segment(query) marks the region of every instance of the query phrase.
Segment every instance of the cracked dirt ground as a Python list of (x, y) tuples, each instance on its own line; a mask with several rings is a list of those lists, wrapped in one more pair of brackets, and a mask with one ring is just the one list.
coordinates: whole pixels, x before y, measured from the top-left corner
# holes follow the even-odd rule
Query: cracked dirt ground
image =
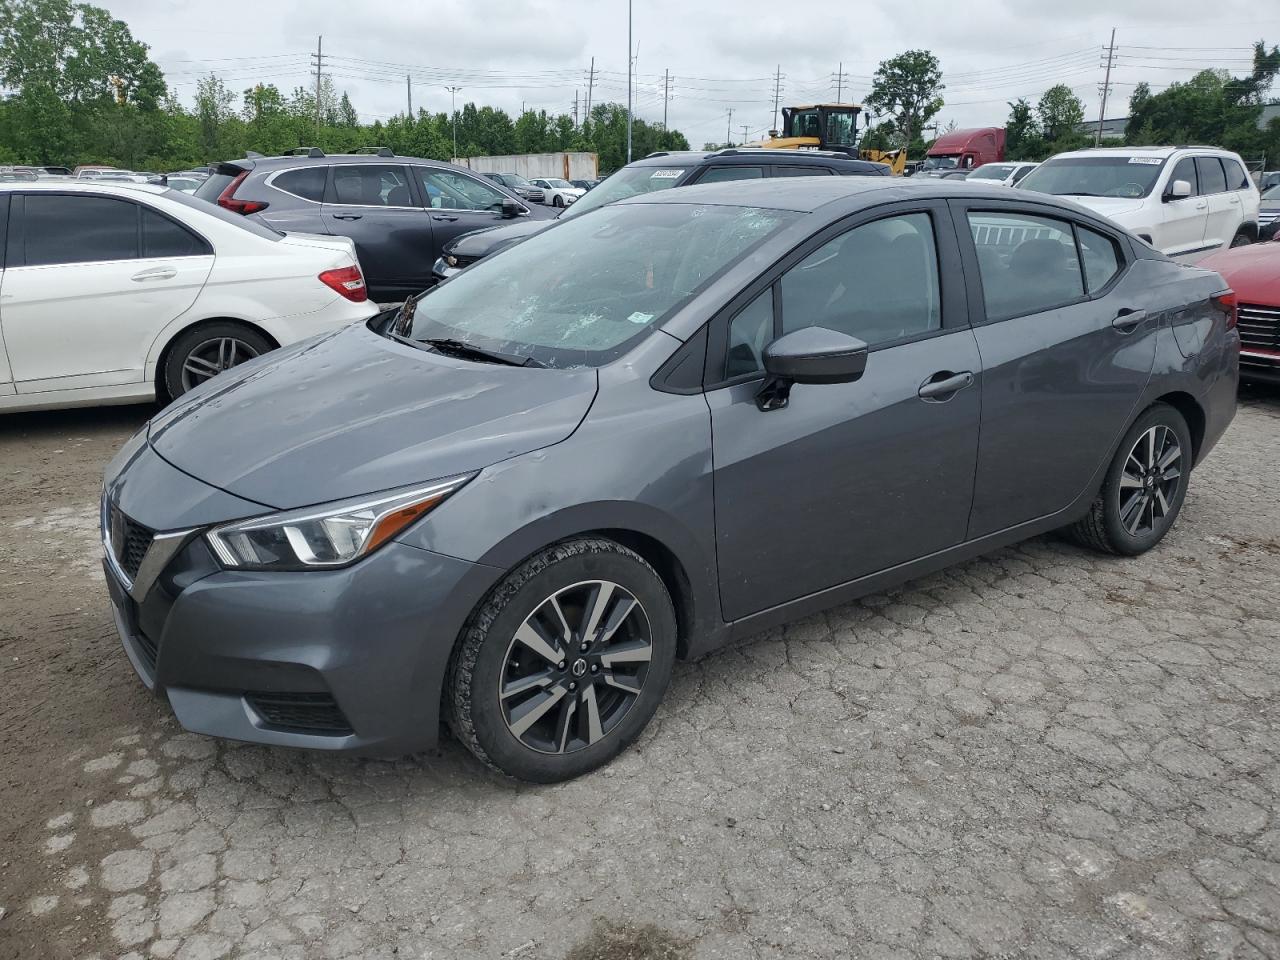
[(94, 514), (101, 464), (149, 412), (133, 408), (0, 418), (0, 907), (0, 956), (73, 958), (570, 958), (574, 960), (850, 957), (1280, 958), (1280, 394), (1248, 393), (1230, 433), (1196, 475), (1179, 525), (1160, 548), (1138, 560), (1104, 559), (1046, 537), (766, 634), (678, 671), (663, 709), (638, 745), (606, 771), (557, 787), (520, 786), (491, 776), (451, 742), (432, 756), (361, 760), (229, 744), (184, 734), (135, 679), (112, 631), (97, 562)]

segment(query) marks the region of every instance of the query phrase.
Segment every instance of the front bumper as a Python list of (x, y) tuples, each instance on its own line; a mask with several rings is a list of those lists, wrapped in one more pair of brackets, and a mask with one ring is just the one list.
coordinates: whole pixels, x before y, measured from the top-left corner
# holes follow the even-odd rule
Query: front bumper
[(222, 570), (197, 531), (171, 557), (142, 596), (110, 555), (103, 561), (115, 622), (128, 658), (144, 684), (167, 699), (182, 727), (193, 732), (255, 743), (377, 754), (402, 754), (429, 748), (437, 742), (442, 688), (450, 654), (469, 613), (501, 572), (395, 541), (345, 569), (282, 573)]

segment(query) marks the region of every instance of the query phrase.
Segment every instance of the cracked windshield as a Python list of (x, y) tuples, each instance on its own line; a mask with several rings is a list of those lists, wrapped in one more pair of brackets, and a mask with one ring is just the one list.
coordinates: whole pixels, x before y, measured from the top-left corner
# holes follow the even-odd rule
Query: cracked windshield
[(408, 339), (417, 340), (455, 339), (476, 347), (556, 367), (595, 366), (608, 362), (741, 254), (799, 215), (792, 212), (748, 207), (665, 203), (617, 205), (565, 222), (506, 251), (502, 257), (480, 263), (429, 293), (419, 302)]

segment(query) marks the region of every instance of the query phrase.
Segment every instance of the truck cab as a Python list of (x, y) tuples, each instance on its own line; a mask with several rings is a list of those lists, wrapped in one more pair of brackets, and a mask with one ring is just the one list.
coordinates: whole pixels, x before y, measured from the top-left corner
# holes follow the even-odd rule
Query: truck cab
[(975, 169), (987, 163), (1003, 161), (1005, 157), (1005, 129), (997, 127), (954, 130), (940, 136), (928, 149), (920, 172), (926, 175), (939, 176), (951, 171), (966, 171)]

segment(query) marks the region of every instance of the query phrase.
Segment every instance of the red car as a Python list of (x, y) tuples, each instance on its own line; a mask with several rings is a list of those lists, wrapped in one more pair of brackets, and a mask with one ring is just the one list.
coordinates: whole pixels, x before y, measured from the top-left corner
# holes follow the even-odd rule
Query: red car
[(1198, 261), (1197, 265), (1220, 273), (1235, 292), (1238, 305), (1238, 327), (1241, 339), (1240, 373), (1242, 378), (1280, 384), (1280, 240), (1227, 249)]

